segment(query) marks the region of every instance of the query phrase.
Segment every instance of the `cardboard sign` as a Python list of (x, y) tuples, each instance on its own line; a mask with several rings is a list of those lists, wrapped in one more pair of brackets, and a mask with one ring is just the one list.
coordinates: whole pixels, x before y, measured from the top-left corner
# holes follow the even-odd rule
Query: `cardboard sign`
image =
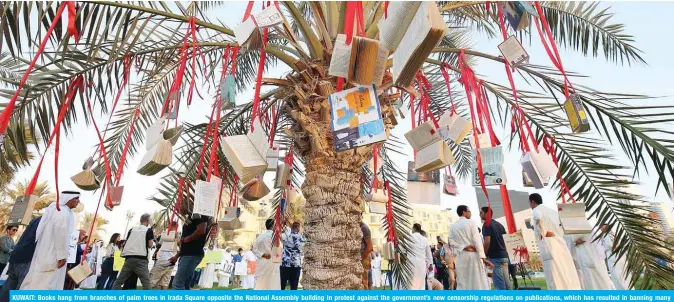
[(523, 257), (521, 253), (522, 249), (527, 249), (526, 244), (522, 235), (521, 231), (510, 234), (504, 234), (502, 235), (505, 245), (510, 261), (510, 263), (515, 264), (524, 263), (527, 259)]

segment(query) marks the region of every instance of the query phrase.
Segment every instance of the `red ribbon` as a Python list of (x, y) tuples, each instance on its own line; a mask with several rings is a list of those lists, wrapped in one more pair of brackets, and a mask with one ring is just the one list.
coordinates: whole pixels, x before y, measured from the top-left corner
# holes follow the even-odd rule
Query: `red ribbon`
[(238, 175), (235, 174), (234, 176), (234, 180), (231, 187), (230, 194), (230, 198), (229, 207), (237, 207), (238, 201), (238, 195), (237, 191), (238, 179), (239, 181)]
[(370, 189), (370, 194), (374, 189), (375, 193), (379, 184), (379, 183), (377, 175), (378, 171), (378, 159), (379, 147), (378, 145), (374, 145), (373, 150), (373, 159), (374, 165), (373, 174), (373, 178)]
[(171, 219), (169, 223), (169, 226), (167, 230), (167, 236), (170, 232), (170, 231), (173, 227), (174, 223), (174, 219), (178, 208), (180, 208), (182, 202), (185, 183), (185, 179), (186, 178), (182, 177), (178, 179), (178, 195), (172, 212)]
[(388, 13), (389, 1), (384, 1), (384, 19), (388, 19), (387, 18)]
[(266, 47), (268, 36), (268, 28), (263, 29), (263, 41), (260, 52), (260, 63), (259, 63), (257, 76), (255, 89), (254, 100), (251, 116), (251, 132), (254, 132), (254, 127), (253, 125), (256, 118), (259, 118), (260, 113), (259, 105), (260, 107), (260, 93), (262, 82), (262, 78), (264, 70), (264, 66), (266, 57)]
[[(543, 45), (548, 55), (552, 62), (562, 74), (564, 78), (564, 93), (566, 98), (570, 97), (569, 96), (569, 86), (574, 93), (576, 92), (573, 86), (569, 80), (563, 66), (562, 61), (548, 22), (542, 9), (538, 1), (534, 1), (535, 6), (540, 18), (541, 23), (542, 23), (550, 45), (549, 45), (545, 38), (538, 22), (534, 22), (535, 24)], [(552, 51), (549, 49), (552, 48)]]
[(392, 193), (389, 181), (386, 181), (384, 184), (388, 194), (388, 198), (386, 208), (386, 219), (388, 224), (387, 241), (389, 242), (393, 242), (395, 247), (399, 246), (395, 229), (395, 221), (393, 213), (392, 202)]
[(135, 122), (140, 115), (140, 110), (136, 109), (134, 116), (130, 125), (130, 128), (120, 158), (117, 171), (115, 177), (114, 185), (117, 186), (119, 185), (125, 164), (126, 155), (127, 155), (130, 145), (134, 129)]
[[(67, 27), (68, 33), (74, 37), (76, 42), (78, 42), (80, 37), (77, 29), (76, 16), (77, 9), (75, 4), (74, 1), (67, 1), (64, 3), (66, 3), (68, 10), (68, 25)], [(49, 35), (51, 34), (47, 34), (47, 38)]]
[(291, 146), (285, 159), (284, 160), (287, 167), (288, 165), (289, 171), (289, 175), (286, 184), (287, 187), (292, 187), (292, 178), (293, 168), (294, 154), (292, 144), (291, 145)]
[(560, 184), (561, 195), (563, 203), (566, 203), (566, 199), (565, 194), (569, 194), (569, 196), (572, 201), (572, 203), (576, 203), (576, 201), (562, 176), (561, 169), (559, 168), (558, 159), (556, 155), (555, 145), (553, 136), (547, 135), (543, 139), (543, 147), (546, 152), (550, 155), (554, 163), (558, 169), (558, 177)]
[(220, 121), (220, 117), (222, 108), (222, 101), (217, 101), (217, 111), (215, 124), (212, 127), (211, 131), (213, 136), (212, 138), (209, 162), (209, 166), (207, 179), (210, 183), (211, 176), (214, 169), (217, 177), (219, 166), (217, 162), (217, 157), (216, 153), (218, 146), (218, 133)]
[(210, 137), (211, 137), (211, 132), (213, 131), (217, 132), (214, 127), (213, 122), (213, 117), (215, 113), (216, 108), (215, 104), (214, 104), (207, 127), (206, 132), (204, 138), (204, 144), (203, 144), (198, 165), (196, 179), (200, 179), (201, 172), (203, 168), (203, 165), (205, 160), (205, 156)]
[(11, 116), (12, 115), (19, 95), (29, 76), (37, 61), (41, 55), (54, 29), (59, 22), (58, 22), (64, 10), (68, 4), (68, 2), (63, 2), (60, 6), (52, 21), (52, 23), (45, 34), (33, 59), (24, 73), (14, 94), (0, 115), (0, 135), (4, 134), (9, 123)]
[(450, 99), (451, 107), (451, 111), (450, 111), (452, 115), (457, 114), (456, 108), (454, 103), (453, 101), (451, 89), (450, 84), (450, 78), (448, 70), (448, 66), (450, 66), (446, 63), (442, 63), (440, 67), (448, 92), (448, 95)]

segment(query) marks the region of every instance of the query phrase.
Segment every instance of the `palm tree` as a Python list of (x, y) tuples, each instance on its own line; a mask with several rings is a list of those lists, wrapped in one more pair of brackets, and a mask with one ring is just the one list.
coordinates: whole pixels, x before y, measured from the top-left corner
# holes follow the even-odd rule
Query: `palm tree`
[[(122, 82), (127, 65), (139, 73), (114, 114), (104, 145), (115, 170), (136, 110), (140, 110), (141, 116), (133, 131), (130, 155), (135, 154), (145, 130), (158, 116), (168, 91), (181, 65), (183, 40), (191, 23), (200, 29), (195, 35), (204, 57), (193, 58), (193, 52), (187, 51), (186, 80), (178, 83), (182, 89), (189, 89), (190, 79), (197, 78), (206, 87), (215, 86), (227, 48), (236, 45), (230, 25), (207, 14), (211, 8), (228, 4), (217, 2), (164, 3), (99, 1), (78, 3), (76, 26), (83, 38), (77, 42), (58, 27), (49, 40), (41, 66), (32, 72), (14, 117), (30, 121), (29, 127), (46, 137), (54, 126), (55, 110), (46, 110), (61, 103), (71, 78), (82, 75), (89, 84), (77, 98), (89, 95), (103, 112), (108, 112), (107, 98), (114, 97)], [(307, 238), (303, 284), (304, 289), (360, 289), (359, 223), (363, 201), (360, 180), (371, 177), (371, 171), (363, 167), (372, 153), (372, 146), (341, 152), (334, 151), (330, 124), (319, 108), (338, 80), (326, 74), (336, 34), (343, 31), (346, 4), (337, 2), (282, 2), (282, 11), (289, 24), (270, 28), (264, 68), (284, 64), (290, 72), (282, 79), (263, 79), (262, 84), (276, 87), (261, 94), (260, 112), (279, 107), (275, 141), (285, 151), (292, 145), (296, 156), (293, 184), (300, 185), (307, 201), (304, 210)], [(562, 176), (576, 198), (586, 203), (587, 212), (601, 223), (609, 223), (617, 233), (618, 256), (626, 258), (635, 283), (642, 273), (649, 288), (674, 288), (674, 271), (658, 264), (656, 258), (671, 259), (661, 251), (671, 250), (649, 226), (655, 221), (635, 214), (633, 207), (618, 200), (643, 200), (641, 196), (619, 192), (615, 180), (648, 169), (657, 173), (660, 186), (668, 193), (667, 178), (672, 176), (674, 156), (667, 123), (671, 119), (670, 106), (643, 106), (630, 103), (645, 96), (605, 93), (577, 85), (576, 91), (588, 112), (594, 130), (589, 134), (571, 134), (562, 108), (557, 100), (564, 88), (564, 81), (557, 69), (529, 64), (518, 67), (520, 76), (541, 88), (534, 91), (519, 91), (519, 103), (539, 142), (546, 136), (553, 137)], [(632, 37), (625, 33), (623, 25), (612, 23), (611, 14), (597, 3), (569, 2), (541, 2), (557, 44), (595, 58), (602, 54), (607, 61), (629, 65), (645, 63)], [(426, 60), (422, 69), (430, 81), (431, 110), (436, 116), (448, 110), (451, 103), (438, 66), (446, 63), (453, 74), (461, 74), (457, 55), (464, 49), (471, 66), (480, 61), (504, 62), (493, 50), (485, 51), (469, 48), (469, 37), (476, 33), (485, 33), (490, 40), (498, 37), (497, 3), (485, 7), (485, 2), (442, 2), (437, 3), (449, 28), (447, 34)], [(10, 2), (3, 4), (3, 44), (14, 57), (27, 57), (25, 41), (32, 50), (36, 35), (41, 41), (46, 31), (28, 25), (37, 17), (43, 27), (51, 24), (57, 3)], [(176, 202), (178, 177), (184, 177), (193, 185), (208, 123), (187, 125), (171, 172), (160, 183), (158, 194), (151, 199), (169, 208)], [(392, 134), (382, 147), (383, 178), (391, 183), (395, 218), (401, 253), (408, 251), (409, 220), (403, 173), (388, 155), (400, 151), (401, 140)], [(515, 101), (508, 86), (486, 81), (482, 85), (502, 127), (508, 127)], [(249, 102), (225, 111), (217, 129), (223, 135), (247, 134), (253, 105)], [(236, 85), (241, 91), (255, 82), (261, 50), (242, 48), (236, 62)], [(377, 38), (377, 24), (384, 14), (385, 2), (363, 2), (365, 32), (368, 37)], [(465, 141), (452, 147), (457, 161), (454, 167), (459, 177), (470, 177), (471, 148)], [(390, 101), (396, 97), (386, 91), (393, 84), (387, 72), (379, 97), (383, 112), (391, 112)], [(218, 151), (219, 168), (228, 187), (233, 183), (233, 172), (222, 152)], [(617, 142), (631, 162), (616, 165), (607, 146)], [(404, 284), (409, 281), (410, 265), (404, 258), (392, 270)], [(70, 110), (62, 126), (67, 130), (76, 120), (75, 110)], [(191, 202), (183, 202), (179, 213), (183, 218), (191, 212)], [(467, 115), (465, 99), (455, 98), (460, 114)], [(413, 101), (405, 94), (403, 104), (419, 107), (419, 97)], [(22, 75), (26, 65), (5, 68)], [(515, 123), (512, 140), (519, 139), (520, 127)], [(460, 95), (459, 84), (453, 83), (453, 95)], [(188, 186), (187, 200), (192, 201), (193, 187)], [(9, 97), (13, 91), (0, 91), (0, 95)], [(393, 128), (392, 120), (385, 119), (386, 127)], [(277, 206), (281, 194), (277, 191), (274, 199)], [(573, 73), (572, 78), (579, 82), (579, 74)], [(519, 33), (526, 38), (532, 30)]]
[(85, 213), (82, 224), (82, 229), (86, 231), (88, 234), (91, 229), (90, 240), (90, 242), (95, 242), (95, 241), (103, 238), (100, 233), (101, 229), (105, 227), (105, 226), (109, 224), (108, 220), (102, 217), (96, 217), (95, 224), (93, 230), (91, 230), (92, 223), (94, 219), (94, 213)]

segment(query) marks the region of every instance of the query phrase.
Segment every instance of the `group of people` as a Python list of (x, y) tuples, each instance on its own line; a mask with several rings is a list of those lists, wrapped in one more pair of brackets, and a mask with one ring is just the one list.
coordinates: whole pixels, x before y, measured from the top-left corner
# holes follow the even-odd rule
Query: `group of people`
[[(413, 267), (413, 277), (408, 289), (453, 289), (456, 280), (455, 289), (464, 290), (485, 290), (493, 288), (503, 290), (518, 288), (514, 267), (510, 262), (503, 236), (507, 232), (502, 224), (490, 217), (491, 208), (481, 207), (480, 214), (483, 223), (481, 227), (472, 218), (471, 210), (465, 204), (456, 208), (459, 220), (451, 225), (448, 244), (438, 237), (438, 243), (435, 248), (431, 247), (419, 223), (412, 226), (411, 247), (407, 256)], [(562, 229), (557, 211), (543, 206), (542, 196), (535, 193), (529, 196), (529, 202), (533, 212), (534, 233), (540, 250), (544, 273), (548, 289), (589, 289), (596, 290), (619, 289), (629, 289), (630, 276), (626, 273), (624, 258), (620, 259), (613, 253), (615, 236), (607, 230), (608, 226), (603, 224), (600, 228), (601, 232), (579, 235), (566, 235)], [(512, 276), (512, 285), (508, 276)], [(602, 240), (593, 240), (598, 237)]]
[[(66, 272), (81, 264), (83, 255), (95, 273), (80, 283), (81, 287), (103, 289), (135, 289), (139, 279), (143, 289), (189, 289), (198, 284), (203, 288), (211, 288), (215, 282), (220, 286), (239, 286), (245, 289), (284, 289), (288, 286), (293, 290), (298, 289), (303, 258), (302, 247), (306, 240), (300, 231), (300, 224), (296, 222), (289, 227), (284, 226), (280, 236), (280, 245), (274, 242), (274, 220), (268, 219), (265, 223), (266, 231), (259, 235), (250, 250), (244, 253), (241, 247), (233, 256), (230, 247), (225, 248), (221, 262), (204, 263), (204, 255), (215, 248), (213, 243), (205, 249), (212, 222), (210, 217), (198, 216), (189, 218), (178, 233), (176, 224), (157, 236), (153, 233), (150, 214), (142, 214), (139, 225), (131, 228), (123, 240), (118, 232), (113, 235), (104, 249), (100, 240), (88, 247), (86, 231), (74, 232), (74, 219), (72, 210), (79, 204), (79, 192), (66, 191), (60, 194), (58, 210), (55, 202), (46, 208), (43, 215), (30, 222), (18, 242), (14, 243), (13, 237), (19, 229), (15, 226), (7, 227), (5, 236), (0, 237), (0, 270), (4, 271), (7, 279), (0, 292), (0, 302), (9, 300), (9, 289), (74, 289), (77, 285)], [(507, 231), (499, 222), (491, 218), (489, 207), (481, 208), (482, 227), (472, 219), (471, 210), (462, 204), (456, 209), (460, 219), (453, 224), (447, 242), (438, 237), (436, 246), (431, 246), (420, 224), (413, 225), (407, 259), (411, 265), (413, 274), (408, 289), (490, 289), (492, 285), (497, 289), (511, 289), (518, 286), (503, 238)], [(533, 227), (540, 251), (548, 289), (629, 289), (629, 276), (625, 274), (625, 258), (618, 260), (612, 252), (614, 236), (602, 225), (600, 233), (577, 235), (565, 235), (556, 211), (543, 206), (541, 195), (531, 193), (529, 200), (533, 213)], [(381, 255), (373, 250), (370, 229), (362, 222), (361, 260), (363, 264), (363, 287), (367, 290), (387, 283), (396, 286), (389, 273), (383, 278)], [(119, 259), (124, 261), (120, 269), (114, 262)], [(162, 236), (176, 236), (171, 240), (162, 240)], [(163, 242), (171, 245), (162, 249)]]

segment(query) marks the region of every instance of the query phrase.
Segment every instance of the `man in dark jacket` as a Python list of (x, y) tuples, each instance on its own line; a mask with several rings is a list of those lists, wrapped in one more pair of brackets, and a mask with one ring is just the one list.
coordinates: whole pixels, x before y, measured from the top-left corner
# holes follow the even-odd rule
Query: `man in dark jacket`
[(7, 279), (0, 291), (0, 302), (9, 302), (9, 290), (18, 290), (23, 282), (29, 270), (30, 266), (36, 247), (36, 233), (41, 217), (38, 217), (31, 221), (18, 241), (11, 254), (9, 260), (9, 266), (7, 270)]

